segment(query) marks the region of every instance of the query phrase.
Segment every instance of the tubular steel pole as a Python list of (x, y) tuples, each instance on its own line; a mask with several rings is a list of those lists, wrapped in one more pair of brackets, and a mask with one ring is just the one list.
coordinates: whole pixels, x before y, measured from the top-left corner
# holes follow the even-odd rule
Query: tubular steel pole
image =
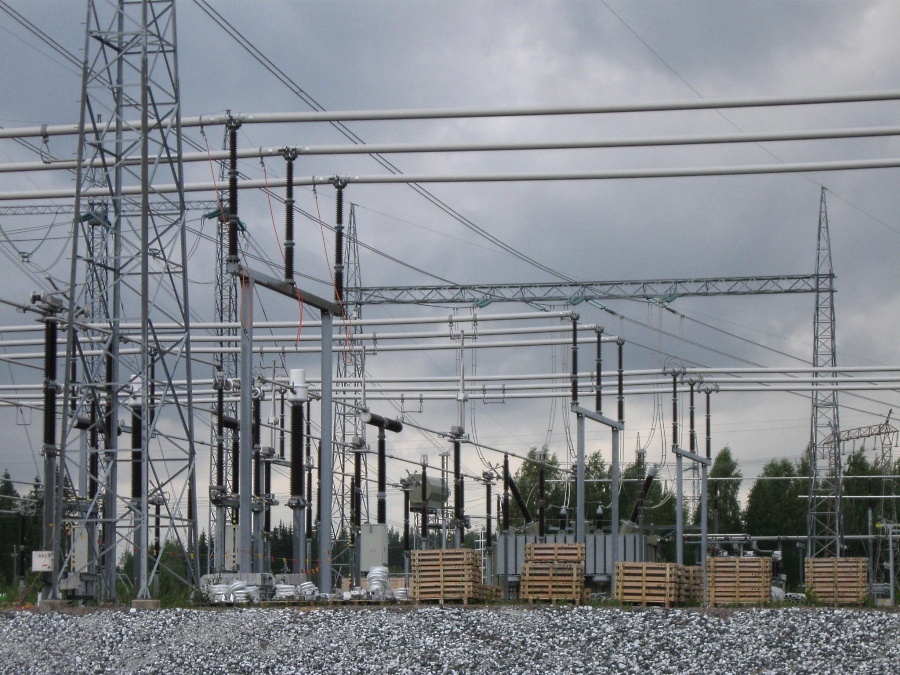
[(240, 375), (240, 395), (239, 408), (240, 430), (238, 447), (239, 451), (238, 476), (239, 507), (238, 512), (238, 569), (243, 575), (253, 571), (253, 535), (252, 531), (253, 517), (252, 511), (253, 445), (252, 421), (253, 417), (252, 380), (252, 367), (253, 315), (252, 308), (253, 282), (247, 275), (241, 278), (240, 299), (241, 348), (239, 369)]
[(223, 501), (227, 493), (225, 475), (224, 426), (223, 422), (224, 408), (224, 390), (225, 386), (224, 371), (219, 367), (214, 378), (216, 385), (216, 484), (219, 491), (219, 496), (215, 505), (216, 515), (216, 531), (211, 533), (214, 539), (214, 554), (213, 567), (216, 572), (220, 572), (225, 569), (224, 543), (225, 539), (225, 509)]
[(428, 525), (427, 502), (427, 466), (423, 461), (422, 468), (422, 474), (421, 497), (422, 502), (421, 513), (421, 527), (422, 549), (424, 550), (428, 548)]
[(493, 553), (492, 530), (492, 477), (487, 477), (485, 481), (486, 491), (486, 518), (485, 561), (485, 583), (488, 585), (493, 585)]
[[(582, 544), (585, 540), (586, 529), (585, 524), (585, 424), (583, 415), (576, 413), (576, 469), (575, 473), (576, 491), (576, 508), (575, 541)], [(579, 402), (578, 385), (578, 349), (577, 326), (579, 315), (574, 313), (571, 318), (572, 325), (571, 368), (571, 406), (577, 406)]]
[[(611, 443), (612, 447), (611, 468), (611, 505), (610, 548), (613, 568), (611, 572), (611, 592), (615, 593), (615, 566), (619, 558), (619, 533), (620, 511), (619, 499), (620, 469), (620, 430), (613, 426)], [(618, 421), (624, 425), (624, 384), (623, 355), (624, 339), (618, 338), (617, 343), (618, 368), (617, 373), (617, 405)], [(600, 378), (598, 370), (598, 383)]]
[(54, 551), (54, 555), (51, 559), (51, 597), (56, 598), (57, 586), (56, 580), (59, 563), (55, 549), (55, 532), (58, 528), (56, 505), (58, 447), (56, 443), (57, 426), (56, 419), (56, 397), (58, 389), (57, 378), (57, 339), (58, 327), (56, 318), (47, 316), (45, 320), (45, 354), (43, 391), (44, 401), (43, 447), (44, 463), (43, 540), (44, 549)]
[[(141, 434), (143, 415), (138, 399), (132, 403), (131, 428), (131, 501), (133, 508), (138, 509), (141, 502), (142, 492), (142, 469)], [(133, 577), (135, 584), (139, 586), (142, 579), (142, 568), (145, 558), (139, 554), (140, 538), (136, 535), (133, 556)]]
[(464, 510), (463, 481), (461, 473), (461, 443), (458, 438), (454, 438), (453, 443), (453, 460), (454, 482), (454, 518), (456, 526), (456, 547), (461, 548), (464, 537)]
[(252, 422), (253, 488), (252, 502), (253, 516), (253, 543), (252, 572), (264, 572), (262, 565), (263, 555), (263, 535), (264, 523), (263, 512), (261, 508), (262, 490), (261, 429), (261, 410), (262, 390), (254, 387), (252, 405)]
[(332, 315), (324, 309), (321, 313), (322, 320), (321, 371), (321, 414), (320, 425), (321, 433), (319, 462), (320, 466), (319, 503), (320, 517), (318, 535), (319, 559), (319, 591), (324, 594), (332, 593), (332, 566), (331, 562), (332, 542), (333, 453), (333, 422), (332, 399), (333, 369), (333, 322)]
[(306, 522), (304, 509), (312, 509), (306, 498), (304, 482), (305, 474), (304, 421), (304, 406), (308, 399), (308, 395), (305, 382), (305, 371), (293, 368), (290, 372), (290, 387), (288, 395), (290, 403), (290, 430), (291, 434), (290, 451), (290, 497), (288, 505), (292, 510), (293, 522), (292, 569), (294, 574), (304, 573), (306, 558)]
[(410, 543), (410, 496), (409, 492), (412, 487), (408, 485), (403, 489), (404, 505), (404, 525), (403, 540), (404, 562), (404, 584), (407, 589), (409, 588), (409, 583)]
[[(708, 600), (707, 590), (708, 588), (707, 575), (708, 535), (708, 467), (704, 462), (701, 466), (701, 565), (703, 581), (703, 602), (707, 604)], [(712, 439), (711, 434), (711, 393), (708, 388), (705, 392), (706, 398), (706, 459), (711, 460)]]
[(304, 572), (308, 571), (312, 566), (310, 562), (312, 547), (312, 534), (314, 530), (313, 507), (313, 481), (312, 472), (313, 468), (312, 451), (312, 434), (311, 401), (307, 400), (306, 404), (305, 417), (306, 428), (305, 429), (306, 445), (305, 449), (306, 487), (306, 519), (305, 531), (306, 535), (305, 556), (301, 561), (304, 566)]
[(672, 379), (673, 393), (672, 404), (673, 408), (672, 437), (672, 445), (673, 451), (676, 456), (676, 564), (683, 565), (683, 536), (684, 532), (683, 513), (683, 458), (677, 451), (679, 447), (678, 440), (678, 426), (677, 373), (673, 371)]

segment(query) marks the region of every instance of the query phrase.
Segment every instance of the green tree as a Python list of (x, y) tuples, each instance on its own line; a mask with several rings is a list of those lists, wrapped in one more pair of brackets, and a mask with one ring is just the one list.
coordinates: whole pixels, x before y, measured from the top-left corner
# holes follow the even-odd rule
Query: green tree
[[(741, 505), (738, 497), (741, 484), (741, 480), (727, 480), (742, 478), (741, 473), (729, 447), (725, 446), (717, 453), (709, 472), (709, 478), (726, 480), (710, 480), (709, 495), (709, 509), (710, 531), (716, 533), (738, 533), (743, 532), (744, 528)], [(700, 522), (696, 511), (694, 517), (695, 522)]]
[[(638, 522), (633, 523), (650, 537), (649, 542), (662, 541), (674, 532), (676, 507), (674, 494), (664, 486), (663, 482), (658, 476), (652, 483), (637, 517)], [(619, 502), (620, 520), (629, 521), (637, 505), (649, 467), (644, 463), (642, 455), (634, 462), (623, 469)], [(674, 542), (665, 541), (659, 544), (657, 550), (661, 560), (675, 561), (675, 549)], [(609, 514), (605, 514), (606, 521), (604, 525), (608, 528)]]
[(198, 552), (199, 568), (201, 576), (207, 573), (208, 570), (212, 568), (211, 553), (211, 543), (204, 529), (200, 534), (198, 540)]
[(21, 517), (21, 504), (18, 492), (14, 489), (11, 476), (5, 469), (0, 482), (0, 585), (8, 585), (12, 583), (14, 575), (15, 559), (20, 539)]
[(269, 534), (270, 540), (270, 553), (272, 560), (271, 567), (274, 573), (293, 572), (293, 526), (287, 526), (281, 521), (277, 526), (273, 528)]
[[(611, 501), (611, 489), (608, 480), (610, 476), (609, 471), (601, 452), (598, 450), (587, 457), (585, 469), (585, 518), (589, 521), (602, 521), (604, 516), (608, 519)], [(573, 509), (569, 509), (569, 518), (573, 521), (575, 513)], [(574, 495), (574, 477), (572, 477), (571, 487), (571, 494)], [(597, 514), (599, 506), (604, 514), (598, 519)]]
[[(527, 456), (529, 461), (524, 461), (514, 475), (515, 482), (532, 517), (536, 522), (538, 515), (540, 456), (538, 449), (533, 447), (529, 451)], [(562, 479), (564, 473), (560, 470), (558, 456), (554, 453), (547, 458), (545, 466), (546, 515), (548, 522), (559, 517), (559, 512), (565, 501), (565, 485)], [(510, 501), (510, 519), (511, 527), (521, 527), (525, 525), (525, 518), (515, 501), (511, 496)]]
[[(748, 494), (744, 518), (747, 532), (752, 536), (805, 536), (807, 527), (807, 501), (798, 497), (806, 496), (808, 482), (798, 474), (800, 466), (785, 459), (768, 461)], [(788, 588), (798, 588), (801, 581), (799, 569), (806, 552), (794, 542), (783, 543), (762, 541), (760, 548), (778, 547), (782, 552), (783, 560), (782, 573), (786, 574)]]
[(403, 535), (402, 531), (396, 530), (393, 528), (389, 528), (388, 533), (388, 565), (390, 573), (398, 573), (403, 571), (404, 567), (404, 558)]
[[(843, 535), (868, 535), (868, 513), (870, 506), (875, 510), (876, 504), (876, 495), (881, 495), (882, 481), (871, 477), (886, 473), (877, 461), (872, 463), (866, 456), (866, 450), (864, 446), (848, 455), (843, 475), (842, 494), (850, 496), (870, 497), (870, 499), (842, 499), (843, 517)], [(850, 557), (868, 557), (869, 548), (864, 540), (845, 540), (846, 549), (843, 554)]]

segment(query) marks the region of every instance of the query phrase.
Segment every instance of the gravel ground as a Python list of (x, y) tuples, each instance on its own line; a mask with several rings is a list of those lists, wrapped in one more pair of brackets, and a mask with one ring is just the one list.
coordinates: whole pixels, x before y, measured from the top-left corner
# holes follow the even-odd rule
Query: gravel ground
[(369, 608), (178, 610), (38, 614), (24, 611), (0, 613), (0, 673), (458, 673), (743, 673), (900, 673), (900, 614), (875, 611), (794, 608), (711, 611), (649, 609), (631, 611), (607, 608), (501, 607), (476, 608), (427, 606), (413, 609), (390, 607)]

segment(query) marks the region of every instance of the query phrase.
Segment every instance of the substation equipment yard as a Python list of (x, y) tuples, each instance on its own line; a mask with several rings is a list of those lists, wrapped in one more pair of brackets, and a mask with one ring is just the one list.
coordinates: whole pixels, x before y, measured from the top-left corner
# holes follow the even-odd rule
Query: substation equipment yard
[[(890, 422), (849, 433), (838, 426), (838, 391), (896, 392), (896, 367), (838, 369), (835, 360), (834, 284), (825, 189), (820, 195), (815, 274), (611, 281), (365, 287), (362, 282), (356, 210), (348, 198), (358, 186), (402, 184), (578, 181), (642, 177), (613, 171), (557, 174), (294, 175), (298, 158), (376, 153), (367, 145), (241, 147), (240, 130), (259, 124), (281, 129), (324, 123), (593, 115), (897, 101), (896, 93), (579, 108), (182, 115), (175, 58), (174, 2), (143, 2), (89, 13), (80, 122), (0, 130), (0, 138), (37, 147), (41, 161), (2, 166), (5, 173), (71, 173), (74, 187), (0, 192), (4, 218), (50, 213), (73, 220), (68, 269), (49, 273), (29, 299), (2, 302), (36, 321), (0, 330), (0, 349), (16, 378), (2, 383), (1, 406), (16, 415), (35, 413), (42, 421), (40, 490), (41, 546), (17, 564), (39, 574), (38, 610), (0, 613), (0, 669), (9, 672), (597, 672), (896, 672), (900, 657), (898, 614), (859, 608), (895, 601), (895, 480), (889, 475), (868, 536), (869, 559), (844, 556), (841, 443), (876, 436), (887, 466), (898, 434)], [(807, 532), (790, 543), (804, 548), (806, 592), (825, 607), (766, 609), (780, 573), (771, 555), (714, 557), (707, 552), (726, 541), (710, 529), (708, 474), (712, 462), (714, 402), (734, 392), (800, 392), (812, 401)], [(703, 368), (671, 360), (662, 368), (626, 369), (635, 345), (590, 319), (598, 315), (625, 321), (603, 303), (633, 299), (666, 307), (674, 298), (798, 293), (815, 298), (813, 362), (795, 368)], [(642, 464), (627, 513), (620, 513), (625, 435), (632, 403), (663, 396), (672, 403), (653, 430), (668, 429), (675, 521), (664, 535), (643, 525), (643, 501), (658, 480), (656, 466)], [(516, 426), (530, 424), (536, 401), (565, 418), (566, 447), (559, 462), (543, 449), (480, 442), (476, 409), (504, 406)], [(285, 223), (275, 228), (279, 250), (260, 248), (240, 194), (262, 196)], [(379, 145), (378, 154), (560, 150), (548, 144)], [(709, 136), (565, 144), (565, 149), (746, 142)], [(300, 209), (294, 187), (313, 187), (335, 203), (335, 220)], [(161, 581), (187, 589), (201, 609), (159, 610)], [(872, 129), (754, 136), (754, 142), (879, 135)], [(312, 276), (303, 241), (315, 235), (327, 249), (324, 273)], [(186, 221), (190, 212), (215, 229), (214, 236), (188, 244)], [(248, 178), (241, 163), (278, 162), (280, 177)], [(607, 475), (591, 479), (588, 444), (600, 445)], [(565, 507), (549, 509), (550, 470), (567, 493)], [(220, 151), (189, 137), (195, 130), (222, 132)], [(290, 553), (272, 551), (278, 519), (289, 533)], [(73, 144), (75, 162), (47, 154), (48, 142)], [(403, 556), (389, 573), (391, 529), (399, 533)], [(536, 475), (533, 493), (523, 494), (515, 476)], [(550, 370), (535, 365), (549, 349), (558, 360)], [(823, 170), (780, 164), (775, 173)], [(880, 168), (847, 162), (829, 171)], [(131, 611), (99, 609), (126, 599)], [(204, 303), (215, 307), (211, 321), (196, 311)]]

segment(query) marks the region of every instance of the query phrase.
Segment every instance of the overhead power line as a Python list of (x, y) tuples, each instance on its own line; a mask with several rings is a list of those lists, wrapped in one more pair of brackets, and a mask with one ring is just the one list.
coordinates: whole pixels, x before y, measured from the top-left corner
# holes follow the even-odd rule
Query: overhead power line
[[(326, 109), (279, 68), (205, 0), (194, 0), (195, 4), (204, 12), (247, 52), (310, 107), (321, 115)], [(406, 181), (413, 190), (432, 204), (464, 226), (506, 252), (526, 263), (539, 269), (556, 278), (567, 280), (572, 279), (534, 259), (508, 244), (464, 216), (426, 189), (414, 181)], [(333, 127), (355, 144), (365, 144), (361, 138), (337, 119), (331, 121)], [(403, 174), (401, 170), (383, 156), (372, 152), (371, 157), (392, 174)]]

